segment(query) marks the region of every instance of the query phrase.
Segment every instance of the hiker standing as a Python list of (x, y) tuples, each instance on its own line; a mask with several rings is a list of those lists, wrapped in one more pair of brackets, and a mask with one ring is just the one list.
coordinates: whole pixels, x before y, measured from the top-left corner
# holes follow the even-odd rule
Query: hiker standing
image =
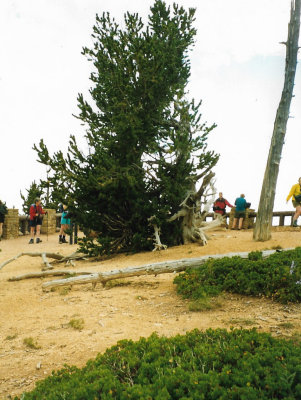
[(5, 203), (3, 203), (0, 199), (0, 240), (2, 239), (3, 227), (4, 220), (5, 218), (5, 213), (6, 215), (8, 211)]
[(292, 201), (293, 205), (296, 210), (294, 215), (293, 218), (293, 227), (297, 227), (298, 226), (297, 223), (298, 218), (301, 214), (301, 176), (298, 180), (298, 183), (293, 185), (287, 197), (286, 202), (288, 202), (292, 196)]
[(230, 229), (235, 229), (238, 220), (238, 230), (241, 230), (243, 222), (243, 220), (245, 217), (246, 213), (247, 203), (245, 199), (245, 195), (243, 194), (241, 194), (239, 198), (236, 198), (235, 203), (236, 208), (235, 209), (235, 213), (232, 228)]
[(29, 244), (33, 244), (34, 242), (34, 238), (35, 232), (36, 230), (36, 243), (39, 243), (43, 241), (40, 238), (40, 230), (42, 223), (43, 215), (48, 213), (44, 211), (41, 205), (41, 201), (39, 198), (35, 198), (35, 203), (30, 206), (30, 210), (29, 213), (30, 217), (30, 221), (29, 221), (31, 238), (29, 242)]
[(214, 212), (223, 216), (226, 212), (226, 206), (230, 207), (232, 208), (233, 206), (227, 200), (223, 198), (223, 193), (221, 192), (219, 192), (219, 198), (215, 200), (215, 201), (213, 205), (213, 210)]
[(66, 240), (65, 235), (66, 235), (65, 231), (70, 228), (71, 222), (69, 217), (68, 219), (68, 216), (67, 205), (60, 205), (63, 207), (59, 210), (62, 212), (61, 221), (61, 226), (59, 236), (59, 242), (60, 244), (64, 243), (68, 243)]

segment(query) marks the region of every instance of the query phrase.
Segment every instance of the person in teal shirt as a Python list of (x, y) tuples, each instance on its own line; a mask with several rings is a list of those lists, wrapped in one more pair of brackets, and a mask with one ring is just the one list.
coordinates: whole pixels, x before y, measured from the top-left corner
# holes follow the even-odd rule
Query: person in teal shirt
[(65, 234), (66, 236), (65, 230), (67, 230), (70, 228), (71, 222), (69, 217), (68, 216), (67, 205), (61, 205), (62, 216), (61, 217), (61, 226), (59, 236), (59, 242), (60, 244), (65, 243), (69, 243), (66, 241)]
[(238, 221), (238, 230), (241, 230), (243, 222), (243, 220), (245, 217), (245, 211), (247, 207), (247, 203), (245, 199), (245, 195), (241, 193), (240, 197), (235, 200), (235, 204), (236, 208), (235, 209), (235, 213), (233, 222), (232, 229), (235, 229)]

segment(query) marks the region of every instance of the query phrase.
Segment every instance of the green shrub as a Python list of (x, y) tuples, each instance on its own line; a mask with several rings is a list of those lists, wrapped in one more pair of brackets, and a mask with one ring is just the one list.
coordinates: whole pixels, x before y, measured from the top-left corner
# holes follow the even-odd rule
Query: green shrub
[(80, 319), (71, 319), (68, 324), (71, 327), (76, 330), (80, 330), (81, 331), (84, 327), (84, 321), (81, 317)]
[(229, 399), (253, 400), (262, 399), (301, 399), (301, 347), (283, 339), (275, 339), (269, 334), (259, 333), (255, 330), (209, 330), (204, 332), (195, 330), (183, 336), (179, 335), (171, 338), (159, 337), (154, 334), (147, 339), (142, 338), (137, 342), (126, 340), (121, 341), (94, 360), (90, 360), (83, 369), (69, 367), (54, 373), (43, 381), (38, 382), (34, 390), (21, 396), (22, 400), (54, 400), (138, 399), (174, 400), (202, 399), (206, 400)]
[(132, 282), (124, 279), (115, 279), (117, 280), (113, 280), (107, 281), (105, 285), (106, 289), (111, 289), (115, 287), (117, 287), (128, 286), (132, 284)]
[(254, 261), (261, 260), (263, 259), (262, 254), (262, 252), (260, 251), (253, 251), (248, 254), (248, 259)]
[(214, 310), (222, 307), (222, 302), (215, 298), (207, 297), (207, 296), (192, 301), (189, 305), (189, 311), (198, 312), (212, 310)]
[(24, 338), (23, 343), (26, 347), (33, 349), (35, 349), (36, 350), (41, 348), (42, 347), (38, 345), (36, 340), (31, 337), (27, 337), (29, 338)]
[(16, 338), (17, 338), (17, 334), (12, 334), (14, 335), (10, 335), (6, 336), (5, 340), (12, 340)]
[(225, 257), (221, 259), (212, 259), (195, 269), (189, 269), (175, 278), (174, 282), (177, 286), (177, 292), (185, 298), (190, 298), (194, 300), (208, 296), (215, 296), (224, 291), (246, 295), (265, 296), (284, 303), (301, 301), (301, 248), (299, 247), (294, 250), (279, 252), (275, 253), (263, 260), (261, 253), (257, 252), (250, 253), (248, 260), (237, 256), (233, 257)]

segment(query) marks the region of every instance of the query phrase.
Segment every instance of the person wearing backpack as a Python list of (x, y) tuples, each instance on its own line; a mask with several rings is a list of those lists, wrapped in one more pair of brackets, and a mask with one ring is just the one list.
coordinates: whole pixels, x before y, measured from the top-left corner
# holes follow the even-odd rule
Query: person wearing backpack
[(293, 227), (297, 227), (298, 226), (297, 223), (298, 218), (301, 214), (301, 176), (298, 180), (298, 183), (293, 185), (286, 199), (286, 203), (287, 202), (292, 198), (293, 207), (296, 209), (295, 213), (293, 217)]
[(4, 220), (6, 215), (8, 211), (5, 203), (3, 203), (0, 199), (0, 240), (2, 239), (3, 227)]
[(29, 224), (30, 228), (31, 240), (30, 238), (29, 244), (33, 244), (34, 242), (34, 237), (36, 231), (36, 243), (41, 243), (42, 241), (40, 238), (40, 230), (42, 223), (43, 215), (48, 214), (43, 209), (41, 205), (41, 201), (39, 198), (35, 198), (35, 203), (30, 206), (29, 216), (30, 216)]
[(213, 205), (213, 211), (223, 216), (226, 212), (226, 206), (233, 208), (233, 204), (232, 206), (227, 200), (223, 198), (223, 194), (221, 191), (219, 194), (219, 198), (215, 200), (214, 204)]

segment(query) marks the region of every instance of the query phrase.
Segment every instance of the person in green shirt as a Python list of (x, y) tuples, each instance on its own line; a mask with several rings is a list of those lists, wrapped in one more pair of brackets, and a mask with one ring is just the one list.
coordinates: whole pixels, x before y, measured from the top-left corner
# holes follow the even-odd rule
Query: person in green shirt
[(245, 195), (241, 193), (240, 197), (235, 200), (235, 213), (233, 221), (233, 224), (231, 229), (235, 229), (238, 221), (238, 230), (241, 230), (243, 222), (243, 220), (245, 217), (246, 212), (245, 211), (247, 207), (247, 203), (245, 199)]

